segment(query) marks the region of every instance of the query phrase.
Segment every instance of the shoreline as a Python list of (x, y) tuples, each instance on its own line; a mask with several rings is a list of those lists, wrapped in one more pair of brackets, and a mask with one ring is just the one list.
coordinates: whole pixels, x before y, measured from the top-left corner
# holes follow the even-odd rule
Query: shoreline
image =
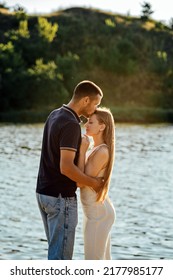
[[(139, 108), (135, 107), (110, 107), (116, 123), (122, 123), (141, 124), (145, 124), (168, 123), (173, 123), (173, 109), (169, 108), (167, 109), (159, 108), (143, 107)], [(26, 124), (33, 123), (31, 124), (40, 123), (44, 123), (46, 120), (50, 112), (57, 108), (51, 108), (53, 109), (45, 110), (25, 110), (17, 111), (1, 112), (0, 115), (0, 123), (17, 123)]]

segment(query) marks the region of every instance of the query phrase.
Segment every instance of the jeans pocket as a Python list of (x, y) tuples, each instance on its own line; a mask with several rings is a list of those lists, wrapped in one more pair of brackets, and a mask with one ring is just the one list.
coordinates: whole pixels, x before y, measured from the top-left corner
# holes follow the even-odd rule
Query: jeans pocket
[(51, 196), (41, 195), (41, 200), (42, 206), (47, 213), (53, 213), (59, 211), (60, 211), (60, 198), (53, 197)]

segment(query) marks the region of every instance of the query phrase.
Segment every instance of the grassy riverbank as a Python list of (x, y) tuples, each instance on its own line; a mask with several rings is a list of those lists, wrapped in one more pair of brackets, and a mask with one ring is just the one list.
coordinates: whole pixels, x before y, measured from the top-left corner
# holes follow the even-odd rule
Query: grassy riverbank
[[(115, 122), (119, 123), (123, 122), (128, 123), (137, 123), (141, 124), (146, 123), (173, 123), (173, 109), (151, 108), (144, 107), (138, 108), (132, 108), (110, 107), (111, 110), (113, 114)], [(51, 110), (38, 111), (30, 110), (24, 110), (20, 111), (12, 111), (8, 112), (0, 113), (0, 122), (19, 123), (40, 123), (45, 122), (45, 121)]]

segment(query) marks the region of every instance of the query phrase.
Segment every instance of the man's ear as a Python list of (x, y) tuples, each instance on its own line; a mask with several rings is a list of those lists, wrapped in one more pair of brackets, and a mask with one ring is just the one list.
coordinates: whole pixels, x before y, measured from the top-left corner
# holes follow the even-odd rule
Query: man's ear
[(83, 99), (83, 103), (84, 105), (88, 105), (90, 101), (90, 98), (87, 96), (86, 95)]

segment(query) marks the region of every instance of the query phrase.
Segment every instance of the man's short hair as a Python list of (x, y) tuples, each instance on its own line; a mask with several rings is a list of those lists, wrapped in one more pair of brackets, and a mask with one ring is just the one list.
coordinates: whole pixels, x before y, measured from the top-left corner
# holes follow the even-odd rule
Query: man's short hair
[(79, 100), (84, 97), (87, 96), (89, 96), (91, 98), (98, 96), (96, 95), (101, 95), (99, 96), (103, 97), (103, 95), (102, 91), (95, 83), (88, 80), (83, 80), (85, 81), (82, 81), (78, 84), (77, 85), (74, 90), (73, 94), (73, 98), (77, 100)]

